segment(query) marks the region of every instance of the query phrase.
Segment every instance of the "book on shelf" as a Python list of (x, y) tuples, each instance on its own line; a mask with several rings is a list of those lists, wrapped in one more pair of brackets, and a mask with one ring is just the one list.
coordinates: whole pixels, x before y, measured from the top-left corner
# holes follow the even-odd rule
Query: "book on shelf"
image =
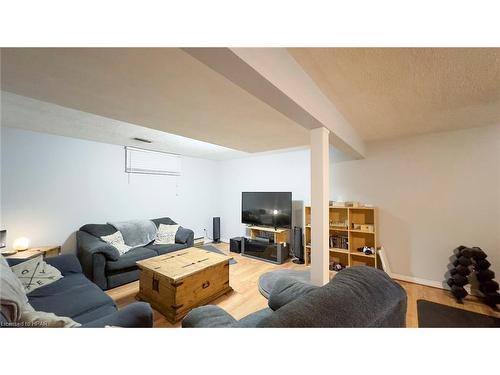
[(331, 235), (329, 239), (329, 247), (332, 248), (336, 248), (348, 250), (348, 236), (344, 235)]

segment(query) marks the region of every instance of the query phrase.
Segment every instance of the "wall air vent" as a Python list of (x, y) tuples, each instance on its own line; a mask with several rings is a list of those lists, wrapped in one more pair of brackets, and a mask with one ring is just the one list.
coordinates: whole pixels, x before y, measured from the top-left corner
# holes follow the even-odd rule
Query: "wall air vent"
[(142, 138), (135, 137), (131, 139), (133, 139), (133, 140), (145, 143), (151, 144), (153, 142), (150, 140)]
[(149, 174), (162, 175), (177, 176), (181, 176), (181, 159), (179, 155), (142, 149), (134, 147), (125, 146), (125, 173)]

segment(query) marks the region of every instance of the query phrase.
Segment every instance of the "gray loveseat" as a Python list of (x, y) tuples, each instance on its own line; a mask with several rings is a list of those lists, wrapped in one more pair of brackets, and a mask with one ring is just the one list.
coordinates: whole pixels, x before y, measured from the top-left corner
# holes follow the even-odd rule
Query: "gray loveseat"
[(280, 327), (284, 328), (305, 327), (405, 327), (407, 302), (406, 292), (384, 272), (371, 267), (361, 266), (348, 268), (340, 272), (326, 285), (318, 287), (285, 277), (277, 280), (271, 292), (268, 303), (269, 307), (249, 315), (238, 321), (218, 306), (210, 305), (197, 308), (191, 311), (182, 322), (183, 327), (221, 328), (226, 327)]
[[(78, 260), (74, 255), (68, 254), (46, 258), (45, 261), (59, 270), (64, 277), (48, 285), (38, 288), (27, 294), (28, 300), (35, 310), (54, 313), (59, 316), (69, 317), (86, 327), (104, 327), (108, 325), (122, 327), (137, 327), (148, 328), (153, 326), (153, 317), (152, 310), (149, 304), (142, 302), (136, 302), (118, 310), (113, 300), (104, 292), (83, 275), (81, 266)], [(0, 327), (6, 327), (10, 326), (6, 318), (0, 313)], [(6, 259), (10, 266), (22, 262), (22, 260), (14, 259)]]
[[(102, 240), (101, 237), (110, 235), (116, 232), (116, 228), (109, 224), (88, 224), (81, 227), (76, 234), (77, 242), (77, 254), (83, 269), (85, 275), (102, 289), (105, 290), (112, 288), (137, 280), (139, 276), (139, 271), (136, 265), (137, 261), (168, 253), (193, 246), (194, 242), (194, 234), (192, 230), (181, 227), (180, 226), (175, 238), (175, 244), (163, 245), (155, 245), (151, 243), (142, 247), (137, 247), (120, 256), (118, 250)], [(172, 225), (177, 223), (167, 217), (152, 220), (157, 227), (161, 224)]]

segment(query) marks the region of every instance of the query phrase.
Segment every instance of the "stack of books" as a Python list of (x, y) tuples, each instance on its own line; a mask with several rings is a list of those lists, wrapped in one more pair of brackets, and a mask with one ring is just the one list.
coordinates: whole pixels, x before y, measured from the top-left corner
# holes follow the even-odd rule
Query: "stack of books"
[(329, 244), (330, 248), (348, 249), (348, 237), (347, 235), (335, 234), (336, 235), (331, 235), (329, 239)]

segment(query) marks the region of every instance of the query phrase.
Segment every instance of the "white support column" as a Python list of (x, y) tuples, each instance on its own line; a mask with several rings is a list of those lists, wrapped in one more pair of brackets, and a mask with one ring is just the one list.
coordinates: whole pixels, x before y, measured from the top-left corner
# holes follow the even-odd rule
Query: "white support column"
[(329, 192), (329, 130), (323, 127), (312, 129), (310, 133), (311, 159), (311, 281), (316, 285), (320, 286), (326, 284), (329, 280)]

